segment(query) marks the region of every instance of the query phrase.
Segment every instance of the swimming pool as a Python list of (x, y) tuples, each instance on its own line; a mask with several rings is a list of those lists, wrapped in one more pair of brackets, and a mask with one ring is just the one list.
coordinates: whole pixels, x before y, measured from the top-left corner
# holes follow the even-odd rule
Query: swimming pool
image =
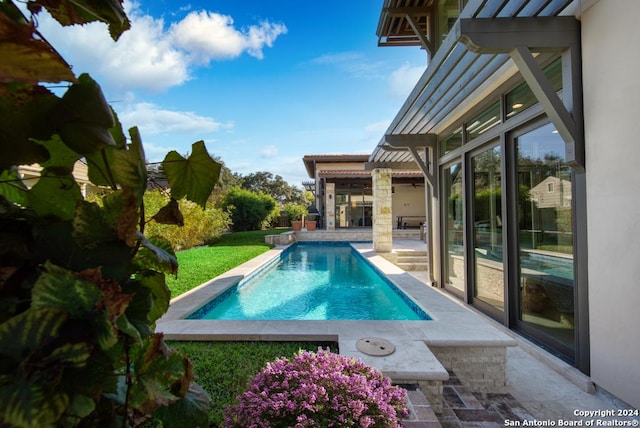
[(188, 319), (250, 320), (431, 320), (424, 311), (349, 245), (345, 243), (306, 242), (295, 244), (283, 251), (280, 256), (235, 286), (229, 288), (189, 316)]

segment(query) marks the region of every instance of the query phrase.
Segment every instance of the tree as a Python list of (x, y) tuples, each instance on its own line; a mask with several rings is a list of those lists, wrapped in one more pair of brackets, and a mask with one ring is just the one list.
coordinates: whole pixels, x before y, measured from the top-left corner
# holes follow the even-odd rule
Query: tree
[(271, 196), (264, 193), (258, 193), (239, 188), (232, 188), (225, 195), (222, 202), (222, 207), (230, 212), (234, 231), (260, 230), (268, 223), (276, 205), (276, 201)]
[(274, 176), (271, 172), (261, 171), (242, 177), (241, 187), (254, 192), (262, 192), (271, 195), (278, 203), (283, 204), (289, 202), (305, 204), (305, 196), (302, 190), (290, 185), (279, 175)]
[[(155, 322), (168, 308), (170, 296), (164, 275), (177, 273), (178, 264), (170, 242), (160, 237), (146, 237), (144, 196), (148, 179), (141, 136), (135, 127), (126, 135), (98, 85), (88, 74), (76, 75), (53, 47), (38, 33), (34, 17), (26, 18), (12, 0), (0, 0), (0, 210), (0, 408), (0, 426), (134, 426), (150, 420), (168, 404), (181, 424), (207, 425), (207, 395), (194, 383), (190, 360), (165, 345), (161, 334), (155, 333)], [(208, 154), (203, 142), (194, 143), (188, 158), (171, 151), (161, 164), (171, 186), (171, 201), (149, 220), (177, 225), (182, 217), (177, 209), (177, 200), (185, 198), (204, 206), (218, 178), (220, 167)], [(27, 1), (28, 10), (37, 15), (44, 7), (63, 25), (105, 21), (114, 40), (130, 27), (120, 0), (60, 0), (53, 2)], [(72, 171), (75, 163), (82, 158), (87, 163), (89, 178), (94, 185), (111, 189), (102, 206), (84, 199)], [(29, 189), (21, 179), (18, 167), (38, 163), (43, 167), (38, 182)], [(70, 86), (60, 98), (40, 83), (69, 82)]]
[(233, 188), (241, 187), (242, 180), (240, 175), (231, 171), (218, 156), (213, 158), (221, 164), (221, 170), (219, 179), (215, 187), (212, 197), (215, 202), (219, 203), (226, 193), (228, 191)]

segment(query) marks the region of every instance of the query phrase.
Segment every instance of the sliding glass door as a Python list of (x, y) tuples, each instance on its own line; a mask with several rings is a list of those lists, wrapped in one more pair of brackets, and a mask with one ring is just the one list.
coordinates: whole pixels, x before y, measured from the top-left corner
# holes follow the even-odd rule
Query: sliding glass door
[(445, 287), (456, 293), (464, 293), (465, 285), (464, 237), (464, 224), (463, 185), (462, 162), (457, 162), (444, 169), (444, 175), (443, 179), (444, 187), (444, 193), (443, 197), (444, 205), (444, 211), (443, 215), (446, 220), (444, 234), (444, 263)]
[(542, 339), (550, 340), (567, 354), (572, 354), (574, 349), (574, 269), (572, 171), (564, 159), (565, 147), (562, 139), (551, 123), (516, 137), (518, 196), (517, 206), (518, 232), (519, 321), (523, 330), (533, 332)]
[(473, 296), (474, 302), (478, 300), (501, 312), (504, 311), (504, 279), (502, 213), (502, 157), (500, 145), (495, 145), (476, 155), (471, 156), (472, 182), (472, 197), (471, 216), (473, 220), (472, 233), (473, 247)]

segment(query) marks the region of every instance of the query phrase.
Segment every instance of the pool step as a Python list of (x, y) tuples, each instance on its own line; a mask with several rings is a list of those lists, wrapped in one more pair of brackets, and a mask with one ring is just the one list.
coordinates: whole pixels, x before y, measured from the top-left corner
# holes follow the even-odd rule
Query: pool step
[(339, 340), (340, 354), (361, 360), (366, 364), (379, 370), (397, 384), (418, 384), (436, 413), (442, 413), (442, 382), (449, 379), (448, 372), (423, 341), (404, 339), (390, 338), (389, 341), (395, 346), (395, 350), (392, 354), (384, 356), (372, 356), (359, 351), (355, 340)]
[(428, 270), (428, 261), (427, 263), (428, 252), (424, 251), (417, 251), (399, 250), (395, 252), (396, 254), (396, 259), (395, 264), (399, 267), (406, 271), (419, 271)]

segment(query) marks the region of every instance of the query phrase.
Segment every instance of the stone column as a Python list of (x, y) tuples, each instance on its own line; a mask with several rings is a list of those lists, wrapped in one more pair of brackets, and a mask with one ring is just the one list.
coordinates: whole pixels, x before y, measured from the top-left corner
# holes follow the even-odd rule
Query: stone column
[(389, 168), (377, 168), (372, 171), (373, 197), (373, 247), (376, 252), (392, 252), (392, 227), (393, 223), (392, 214), (392, 170)]
[(326, 215), (325, 224), (325, 230), (335, 230), (336, 225), (335, 224), (335, 183), (325, 183), (325, 210)]

